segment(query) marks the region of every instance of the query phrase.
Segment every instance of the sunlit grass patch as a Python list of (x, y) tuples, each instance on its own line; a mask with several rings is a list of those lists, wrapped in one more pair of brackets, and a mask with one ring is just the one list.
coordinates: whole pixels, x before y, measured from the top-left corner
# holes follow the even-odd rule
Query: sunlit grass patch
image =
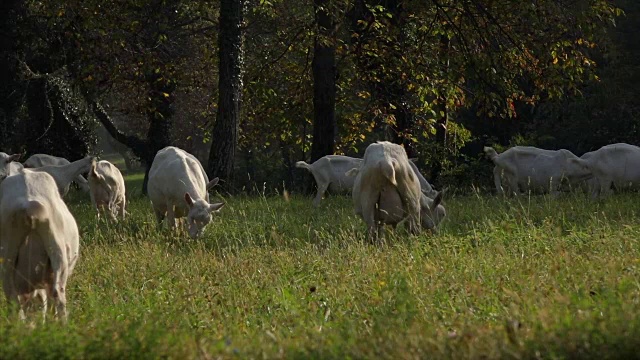
[[(192, 240), (183, 232), (172, 232), (156, 224), (148, 198), (129, 196), (129, 218), (116, 224), (96, 220), (86, 193), (76, 193), (68, 200), (82, 232), (81, 256), (68, 288), (70, 323), (65, 327), (53, 322), (32, 329), (16, 322), (16, 314), (6, 314), (0, 324), (0, 357), (98, 358), (102, 357), (241, 358), (444, 358), (567, 357), (618, 358), (634, 356), (640, 321), (640, 229), (636, 207), (638, 194), (626, 194), (595, 202), (580, 193), (558, 197), (540, 196), (505, 199), (483, 195), (446, 198), (448, 216), (438, 233), (409, 236), (404, 231), (388, 232), (386, 245), (373, 246), (364, 241), (365, 223), (354, 215), (351, 197), (330, 196), (314, 209), (309, 197), (224, 197), (214, 193), (211, 198), (227, 203), (199, 240)], [(126, 176), (130, 192), (142, 183), (142, 174)]]

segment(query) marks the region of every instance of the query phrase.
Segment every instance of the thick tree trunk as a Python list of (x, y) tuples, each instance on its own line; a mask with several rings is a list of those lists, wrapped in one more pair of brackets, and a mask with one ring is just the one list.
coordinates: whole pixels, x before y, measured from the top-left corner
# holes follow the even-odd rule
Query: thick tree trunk
[(16, 114), (21, 104), (20, 98), (24, 92), (24, 85), (18, 78), (17, 63), (18, 43), (17, 38), (18, 22), (19, 17), (23, 11), (23, 0), (2, 0), (0, 3), (0, 85), (0, 126), (0, 148), (4, 151), (11, 151), (8, 149), (14, 147), (10, 140), (14, 138), (14, 131)]
[(147, 113), (150, 124), (147, 134), (147, 155), (143, 160), (145, 167), (145, 176), (143, 182), (142, 194), (147, 194), (148, 175), (150, 167), (157, 152), (167, 146), (171, 145), (172, 117), (175, 111), (173, 106), (174, 100), (173, 92), (177, 85), (167, 75), (171, 71), (156, 71), (151, 69), (146, 77), (149, 88), (149, 96), (150, 102)]
[(314, 87), (314, 97), (313, 101), (314, 107), (313, 140), (311, 151), (311, 158), (312, 162), (326, 155), (334, 154), (336, 123), (335, 112), (336, 92), (335, 34), (333, 20), (327, 7), (329, 0), (314, 0), (314, 7), (317, 26), (317, 34), (314, 45), (314, 56), (312, 64)]
[(29, 153), (48, 153), (52, 146), (50, 142), (51, 137), (46, 136), (53, 124), (53, 116), (51, 113), (50, 104), (47, 98), (46, 87), (46, 80), (43, 76), (29, 81), (26, 93), (26, 103), (28, 111), (29, 127), (30, 131), (25, 132), (27, 138), (25, 142), (30, 144)]
[(410, 158), (416, 157), (417, 153), (413, 144), (409, 137), (413, 131), (412, 127), (414, 123), (413, 113), (408, 109), (406, 107), (403, 100), (405, 96), (403, 89), (395, 89), (393, 94), (395, 98), (400, 100), (394, 105), (396, 109), (392, 109), (391, 111), (395, 118), (395, 124), (393, 127), (393, 135), (392, 142), (403, 145), (404, 148)]
[(235, 152), (238, 140), (238, 133), (242, 91), (243, 85), (242, 80), (244, 63), (243, 44), (244, 31), (243, 27), (246, 10), (246, 0), (221, 0), (220, 9), (219, 56), (219, 90), (218, 109), (215, 123), (212, 133), (212, 144), (207, 167), (207, 171), (210, 177), (219, 177), (227, 182), (223, 186), (229, 190), (231, 184), (234, 165)]

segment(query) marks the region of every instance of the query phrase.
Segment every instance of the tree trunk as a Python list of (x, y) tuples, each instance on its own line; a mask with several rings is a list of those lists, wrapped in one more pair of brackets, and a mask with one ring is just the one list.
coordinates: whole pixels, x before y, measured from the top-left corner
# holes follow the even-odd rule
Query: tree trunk
[(46, 86), (46, 80), (43, 76), (29, 81), (26, 94), (26, 103), (28, 111), (28, 126), (31, 131), (24, 131), (27, 137), (25, 142), (31, 145), (29, 149), (30, 153), (48, 153), (52, 146), (50, 142), (51, 137), (46, 136), (53, 124), (53, 116), (51, 113), (50, 104), (47, 97)]
[[(436, 134), (435, 138), (436, 144), (434, 148), (438, 153), (434, 157), (435, 161), (432, 167), (432, 175), (431, 179), (434, 183), (439, 180), (440, 175), (443, 169), (443, 163), (447, 154), (447, 132), (448, 114), (447, 99), (446, 95), (441, 95), (438, 99), (439, 106), (443, 115), (436, 120)], [(440, 41), (441, 53), (445, 54), (442, 58), (442, 66), (446, 74), (449, 72), (449, 58), (450, 40), (445, 36), (441, 36)]]
[(243, 27), (246, 10), (246, 0), (221, 0), (220, 4), (219, 61), (219, 90), (218, 109), (215, 124), (212, 131), (212, 143), (207, 168), (208, 173), (210, 177), (219, 177), (227, 182), (224, 186), (228, 190), (231, 184), (234, 165), (235, 150), (237, 145), (242, 91), (243, 87), (242, 79), (244, 63), (243, 44), (244, 31)]
[(2, 0), (0, 3), (0, 85), (0, 126), (0, 148), (4, 151), (10, 151), (14, 144), (11, 143), (14, 138), (14, 123), (16, 115), (21, 103), (20, 99), (25, 90), (24, 85), (18, 78), (17, 64), (18, 42), (17, 36), (18, 28), (18, 20), (23, 11), (23, 0)]
[(402, 87), (391, 85), (389, 85), (386, 89), (392, 98), (390, 100), (394, 103), (395, 109), (391, 108), (390, 111), (395, 117), (395, 123), (392, 127), (392, 141), (397, 144), (401, 144), (404, 148), (409, 158), (417, 157), (417, 153), (413, 144), (409, 137), (412, 134), (414, 125), (414, 117), (412, 111), (408, 109), (405, 101), (406, 93)]
[(335, 114), (336, 91), (335, 33), (333, 20), (327, 7), (329, 0), (314, 0), (314, 7), (317, 26), (317, 34), (314, 45), (314, 55), (312, 63), (312, 67), (314, 86), (314, 97), (313, 101), (314, 107), (313, 140), (311, 151), (311, 158), (312, 162), (326, 155), (334, 154), (336, 121)]
[(173, 105), (174, 99), (173, 92), (177, 85), (166, 75), (170, 73), (170, 70), (158, 71), (150, 69), (146, 77), (149, 88), (149, 96), (150, 102), (147, 113), (150, 124), (147, 134), (147, 155), (143, 160), (145, 167), (145, 176), (143, 182), (142, 194), (147, 195), (148, 174), (150, 167), (157, 152), (167, 146), (171, 145), (172, 117), (175, 111)]

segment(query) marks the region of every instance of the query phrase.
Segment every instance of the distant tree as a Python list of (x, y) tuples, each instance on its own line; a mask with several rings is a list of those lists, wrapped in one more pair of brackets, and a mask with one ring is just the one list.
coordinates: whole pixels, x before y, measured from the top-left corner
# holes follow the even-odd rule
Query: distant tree
[(240, 111), (243, 86), (244, 50), (244, 26), (247, 0), (220, 0), (219, 30), (219, 89), (218, 110), (211, 137), (212, 141), (207, 170), (211, 177), (216, 176), (228, 182), (227, 189), (230, 184), (234, 167), (235, 153), (238, 142), (238, 133), (240, 118)]
[[(103, 124), (113, 138), (128, 146), (142, 162), (146, 171), (142, 189), (145, 195), (149, 169), (157, 151), (168, 145), (173, 145), (173, 131), (176, 91), (186, 89), (189, 85), (179, 88), (180, 79), (197, 77), (191, 74), (197, 71), (185, 64), (197, 50), (202, 35), (208, 35), (212, 29), (208, 14), (212, 9), (206, 1), (197, 6), (182, 0), (150, 0), (139, 2), (97, 1), (71, 2), (59, 13), (70, 18), (80, 18), (86, 20), (76, 25), (67, 35), (67, 40), (76, 58), (73, 69), (75, 78), (81, 83), (97, 119)], [(138, 118), (146, 118), (146, 122), (136, 133), (126, 133), (113, 122), (109, 113), (113, 111), (108, 105), (112, 100), (120, 107), (129, 106), (131, 111), (138, 114)], [(49, 11), (56, 12), (59, 5), (52, 4)]]
[(336, 117), (335, 113), (336, 99), (336, 78), (337, 74), (336, 63), (336, 25), (332, 14), (334, 10), (330, 8), (331, 0), (314, 0), (314, 9), (317, 33), (314, 42), (314, 49), (312, 65), (314, 95), (313, 100), (314, 115), (313, 120), (313, 141), (311, 149), (311, 161), (314, 161), (326, 155), (334, 154), (336, 130)]
[(7, 0), (0, 2), (0, 85), (0, 126), (0, 148), (6, 152), (11, 145), (9, 140), (14, 136), (15, 119), (20, 106), (20, 96), (23, 91), (16, 91), (17, 88), (23, 86), (18, 78), (17, 64), (18, 62), (18, 21), (24, 9), (24, 0)]
[(93, 131), (94, 122), (88, 114), (88, 109), (70, 74), (67, 64), (72, 61), (67, 55), (60, 34), (69, 30), (70, 22), (53, 22), (46, 16), (32, 12), (32, 1), (16, 1), (12, 0), (0, 3), (0, 78), (3, 85), (0, 91), (0, 140), (3, 151), (23, 152), (27, 155), (37, 152), (43, 152), (75, 160), (87, 154), (93, 147), (96, 141)]

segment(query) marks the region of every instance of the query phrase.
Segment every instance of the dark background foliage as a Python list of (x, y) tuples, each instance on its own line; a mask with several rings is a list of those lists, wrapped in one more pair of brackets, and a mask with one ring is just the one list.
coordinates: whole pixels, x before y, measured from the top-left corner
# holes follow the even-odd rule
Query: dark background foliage
[(147, 169), (157, 150), (171, 143), (197, 155), (212, 176), (221, 176), (229, 192), (304, 188), (305, 173), (294, 166), (297, 160), (311, 161), (329, 153), (359, 156), (370, 142), (384, 138), (404, 145), (410, 156), (418, 157), (421, 170), (437, 187), (452, 186), (461, 189), (489, 186), (491, 165), (482, 156), (482, 146), (533, 145), (550, 149), (567, 148), (578, 155), (616, 141), (638, 144), (639, 82), (638, 68), (640, 3), (630, 0), (557, 0), (526, 2), (499, 0), (429, 1), (375, 0), (230, 0), (193, 2), (181, 0), (83, 1), (7, 0), (0, 7), (0, 149), (5, 152), (48, 153), (73, 160), (98, 151), (97, 141), (107, 142), (134, 157)]

